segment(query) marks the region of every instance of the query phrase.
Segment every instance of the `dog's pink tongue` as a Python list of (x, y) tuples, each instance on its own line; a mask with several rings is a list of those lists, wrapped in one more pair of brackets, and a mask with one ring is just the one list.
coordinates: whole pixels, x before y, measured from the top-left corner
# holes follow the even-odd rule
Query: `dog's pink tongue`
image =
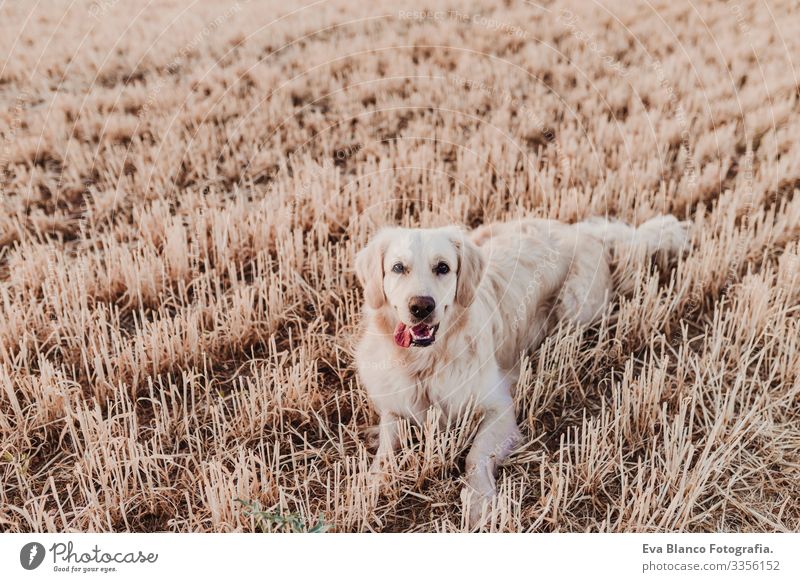
[(397, 345), (404, 348), (408, 348), (411, 344), (412, 339), (411, 335), (411, 331), (407, 329), (406, 325), (401, 322), (398, 324), (394, 333), (394, 339)]

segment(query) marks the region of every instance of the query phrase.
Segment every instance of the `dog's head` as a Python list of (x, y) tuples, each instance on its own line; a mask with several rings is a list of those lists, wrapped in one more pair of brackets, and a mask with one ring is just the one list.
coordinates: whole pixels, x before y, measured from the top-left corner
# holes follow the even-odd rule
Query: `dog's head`
[(356, 272), (364, 289), (365, 301), (373, 309), (387, 308), (391, 311), (394, 325), (394, 341), (401, 347), (417, 346), (424, 347), (433, 345), (438, 330), (445, 331), (457, 307), (466, 308), (471, 304), (483, 273), (485, 262), (482, 252), (469, 240), (465, 231), (456, 227), (430, 229), (387, 228), (380, 231), (356, 257)]

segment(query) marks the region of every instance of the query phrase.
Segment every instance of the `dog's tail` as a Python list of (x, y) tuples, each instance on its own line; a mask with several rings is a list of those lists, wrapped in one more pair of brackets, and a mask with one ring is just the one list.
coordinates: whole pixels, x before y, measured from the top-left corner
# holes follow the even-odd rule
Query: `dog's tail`
[(589, 235), (599, 240), (609, 252), (611, 260), (616, 288), (620, 293), (631, 293), (635, 286), (635, 265), (646, 258), (655, 255), (662, 259), (679, 254), (688, 247), (690, 223), (680, 221), (672, 215), (660, 215), (646, 221), (636, 228), (622, 222), (609, 220), (604, 218), (592, 218), (576, 224), (581, 233)]

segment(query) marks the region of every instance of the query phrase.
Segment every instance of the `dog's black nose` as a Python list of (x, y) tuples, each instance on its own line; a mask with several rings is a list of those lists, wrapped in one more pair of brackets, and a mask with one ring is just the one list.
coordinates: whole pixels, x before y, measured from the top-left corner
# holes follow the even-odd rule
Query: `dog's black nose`
[(420, 319), (424, 319), (432, 313), (435, 307), (435, 301), (432, 297), (426, 296), (413, 296), (409, 302), (409, 310), (413, 316)]

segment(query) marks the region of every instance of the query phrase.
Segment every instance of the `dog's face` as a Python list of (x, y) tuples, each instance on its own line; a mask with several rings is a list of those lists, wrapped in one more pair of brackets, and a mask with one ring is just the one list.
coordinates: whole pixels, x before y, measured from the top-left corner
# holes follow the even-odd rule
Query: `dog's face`
[(483, 271), (484, 259), (479, 249), (468, 240), (464, 231), (455, 227), (432, 229), (410, 229), (394, 228), (381, 230), (356, 258), (356, 271), (364, 288), (366, 304), (375, 309), (389, 307), (395, 319), (394, 340), (398, 346), (405, 348), (412, 346), (425, 347), (432, 345), (440, 328), (445, 329), (455, 306), (467, 307), (471, 302)]

